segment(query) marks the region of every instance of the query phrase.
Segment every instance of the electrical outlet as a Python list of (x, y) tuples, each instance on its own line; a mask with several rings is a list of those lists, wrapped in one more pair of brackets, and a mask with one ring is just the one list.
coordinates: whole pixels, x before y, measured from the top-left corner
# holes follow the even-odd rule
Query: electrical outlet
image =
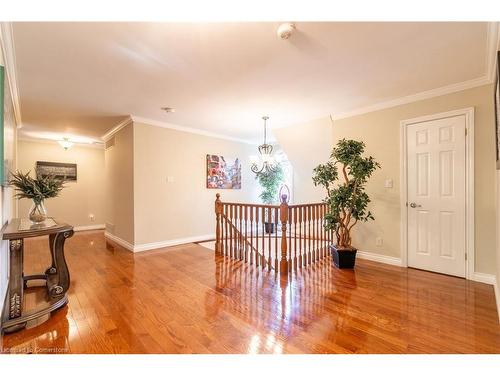
[(393, 188), (393, 180), (391, 179), (386, 179), (384, 185), (385, 188)]
[(381, 237), (377, 237), (376, 240), (376, 246), (382, 246), (383, 244), (383, 239)]
[(95, 221), (95, 216), (93, 214), (89, 214), (89, 217), (90, 221), (93, 221), (91, 222)]
[(167, 176), (166, 181), (167, 183), (171, 183), (175, 182), (175, 178), (172, 176)]

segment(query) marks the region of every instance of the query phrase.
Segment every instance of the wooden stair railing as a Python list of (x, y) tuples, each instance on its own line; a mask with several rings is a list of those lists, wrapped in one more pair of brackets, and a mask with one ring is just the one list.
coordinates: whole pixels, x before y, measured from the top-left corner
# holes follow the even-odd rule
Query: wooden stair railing
[(215, 202), (216, 226), (216, 237), (215, 250), (216, 256), (223, 256), (243, 261), (264, 268), (278, 270), (282, 274), (308, 266), (330, 255), (328, 247), (333, 238), (333, 232), (324, 229), (325, 217), (327, 206), (323, 203), (289, 205), (284, 201), (279, 205), (268, 205), (222, 202), (218, 193)]

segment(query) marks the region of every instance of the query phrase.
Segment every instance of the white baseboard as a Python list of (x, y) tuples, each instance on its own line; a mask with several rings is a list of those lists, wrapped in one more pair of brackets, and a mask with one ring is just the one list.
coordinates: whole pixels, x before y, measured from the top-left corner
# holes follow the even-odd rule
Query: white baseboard
[(500, 297), (499, 282), (500, 281), (495, 278), (495, 282), (493, 286), (494, 288), (495, 296), (496, 300), (497, 310), (499, 322), (500, 324)]
[(105, 229), (105, 224), (95, 224), (97, 225), (79, 226), (74, 227), (74, 231), (76, 232), (83, 231), (98, 230)]
[(210, 234), (199, 236), (188, 237), (171, 240), (142, 244), (135, 245), (112, 234), (108, 232), (105, 232), (105, 237), (125, 248), (133, 252), (139, 252), (157, 249), (195, 242), (210, 240), (215, 238), (214, 234)]
[(359, 251), (358, 249), (357, 254), (357, 255), (360, 259), (364, 259), (374, 261), (391, 265), (400, 266), (401, 268), (402, 264), (402, 263), (400, 258), (383, 255), (371, 252), (363, 251)]
[(173, 246), (184, 244), (210, 240), (215, 238), (215, 234), (208, 234), (206, 235), (198, 236), (182, 238), (177, 239), (151, 243), (142, 244), (134, 245), (134, 252), (138, 252), (156, 249)]
[(470, 280), (471, 280), (492, 285), (495, 285), (496, 283), (496, 276), (494, 275), (476, 272), (474, 272), (470, 278)]
[(128, 250), (133, 252), (134, 250), (134, 245), (129, 243), (129, 242), (118, 237), (110, 233), (105, 231), (104, 234), (105, 238), (107, 238), (121, 246)]

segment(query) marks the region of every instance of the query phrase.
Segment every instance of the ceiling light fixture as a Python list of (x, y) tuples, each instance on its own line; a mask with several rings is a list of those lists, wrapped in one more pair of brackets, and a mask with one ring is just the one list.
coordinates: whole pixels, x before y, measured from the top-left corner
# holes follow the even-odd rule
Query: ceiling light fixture
[(260, 155), (260, 159), (256, 156), (252, 156), (251, 159), (252, 164), (251, 166), (251, 170), (258, 175), (264, 173), (275, 172), (277, 169), (277, 162), (272, 154), (273, 150), (273, 146), (267, 143), (267, 127), (266, 125), (269, 118), (268, 116), (263, 116), (262, 118), (264, 121), (264, 143), (259, 146), (258, 149)]
[(63, 150), (68, 150), (70, 148), (75, 144), (67, 139), (69, 138), (63, 138), (63, 140), (59, 140), (58, 143), (65, 149)]
[(161, 110), (165, 111), (167, 113), (173, 113), (175, 112), (175, 108), (169, 107), (161, 107)]
[(283, 23), (278, 27), (277, 32), (278, 37), (283, 40), (289, 39), (292, 34), (296, 28), (294, 23)]

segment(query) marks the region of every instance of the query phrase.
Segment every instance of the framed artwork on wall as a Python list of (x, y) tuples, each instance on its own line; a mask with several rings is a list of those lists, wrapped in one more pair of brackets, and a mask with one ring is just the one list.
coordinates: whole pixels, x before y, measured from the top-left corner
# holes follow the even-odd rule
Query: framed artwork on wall
[(495, 87), (494, 94), (495, 118), (495, 124), (496, 146), (496, 169), (500, 171), (500, 50), (497, 53), (497, 70)]
[(238, 158), (229, 158), (219, 155), (206, 154), (206, 187), (209, 189), (241, 189), (241, 164)]
[(36, 175), (39, 177), (44, 177), (49, 175), (68, 181), (77, 181), (77, 164), (65, 163), (54, 162), (40, 161), (36, 161)]

